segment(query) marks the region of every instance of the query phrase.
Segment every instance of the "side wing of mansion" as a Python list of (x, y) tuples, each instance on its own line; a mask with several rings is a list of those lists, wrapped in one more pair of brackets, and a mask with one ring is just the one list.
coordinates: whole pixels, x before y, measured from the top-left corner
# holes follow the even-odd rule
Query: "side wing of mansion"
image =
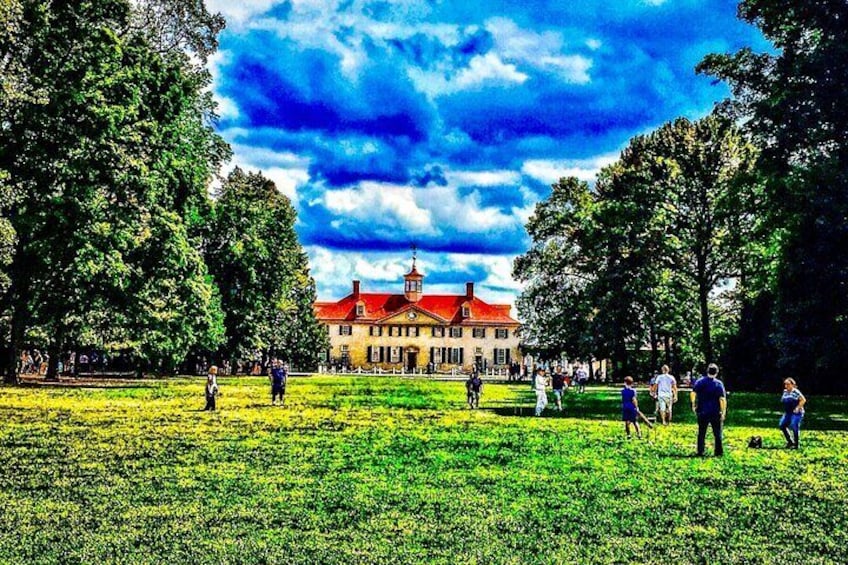
[(317, 319), (328, 327), (331, 346), (327, 360), (348, 367), (444, 371), (454, 369), (469, 370), (475, 366), (481, 369), (502, 368), (519, 361), (519, 322), (510, 316), (510, 305), (490, 304), (475, 296), (473, 283), (467, 283), (464, 295), (424, 295), (423, 290), (423, 275), (417, 272), (414, 260), (412, 270), (404, 276), (404, 294), (361, 293), (359, 281), (353, 280), (352, 293), (336, 302), (315, 302)]

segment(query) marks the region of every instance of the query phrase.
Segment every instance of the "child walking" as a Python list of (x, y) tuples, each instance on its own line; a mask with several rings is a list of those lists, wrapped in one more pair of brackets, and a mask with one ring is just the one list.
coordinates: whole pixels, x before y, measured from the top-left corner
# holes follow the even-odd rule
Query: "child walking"
[(622, 419), (625, 424), (626, 438), (631, 439), (631, 423), (635, 428), (637, 438), (641, 438), (641, 430), (638, 421), (638, 415), (639, 411), (636, 396), (636, 392), (633, 386), (633, 377), (627, 376), (624, 381), (625, 384), (621, 392), (622, 400)]

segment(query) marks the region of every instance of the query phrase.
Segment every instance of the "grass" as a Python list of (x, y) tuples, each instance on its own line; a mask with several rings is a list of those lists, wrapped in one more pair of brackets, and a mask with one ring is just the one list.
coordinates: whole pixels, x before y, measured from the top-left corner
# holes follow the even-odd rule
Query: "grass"
[[(693, 459), (695, 427), (684, 396), (672, 427), (652, 430), (643, 440), (624, 440), (615, 389), (590, 389), (585, 395), (568, 394), (566, 416), (531, 417), (534, 396), (527, 384), (487, 385), (479, 411), (464, 410), (464, 384), (384, 377), (291, 379), (285, 408), (270, 407), (267, 381), (255, 378), (221, 379), (220, 412), (201, 412), (203, 379), (164, 380), (130, 388), (0, 388), (0, 563), (283, 563), (287, 564), (472, 563), (848, 563), (848, 411), (844, 399), (810, 397), (800, 451), (785, 451), (777, 426), (778, 395), (731, 395), (724, 458)], [(749, 435), (763, 435), (766, 449), (749, 451), (745, 446)], [(651, 403), (641, 391), (643, 410)]]

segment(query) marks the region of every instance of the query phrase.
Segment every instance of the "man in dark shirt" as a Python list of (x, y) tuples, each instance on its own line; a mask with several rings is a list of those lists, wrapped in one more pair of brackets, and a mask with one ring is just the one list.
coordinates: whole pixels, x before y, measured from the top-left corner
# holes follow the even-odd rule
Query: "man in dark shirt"
[(562, 398), (565, 387), (565, 376), (560, 366), (557, 366), (552, 377), (551, 382), (556, 404), (556, 410), (562, 412)]
[(483, 383), (478, 373), (474, 370), (466, 382), (467, 398), (467, 403), (471, 409), (479, 408), (479, 400), (481, 395)]
[(279, 360), (275, 359), (272, 363), (272, 367), (270, 372), (270, 376), (272, 387), (272, 405), (276, 405), (277, 396), (279, 395), (280, 405), (283, 405), (287, 376), (287, 372), (286, 368)]
[(698, 379), (694, 385), (690, 394), (693, 410), (696, 414), (698, 423), (697, 456), (703, 456), (705, 451), (705, 441), (707, 426), (711, 427), (714, 438), (714, 456), (723, 456), (722, 433), (722, 425), (724, 421), (726, 412), (726, 393), (723, 383), (716, 378), (719, 370), (715, 364), (709, 364), (706, 375)]

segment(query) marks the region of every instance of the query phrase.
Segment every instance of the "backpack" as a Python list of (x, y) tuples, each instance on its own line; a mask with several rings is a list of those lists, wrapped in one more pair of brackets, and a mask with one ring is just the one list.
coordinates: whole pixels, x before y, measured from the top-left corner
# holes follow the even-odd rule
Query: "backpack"
[(754, 449), (758, 449), (762, 448), (762, 436), (753, 436), (749, 438), (748, 447)]

